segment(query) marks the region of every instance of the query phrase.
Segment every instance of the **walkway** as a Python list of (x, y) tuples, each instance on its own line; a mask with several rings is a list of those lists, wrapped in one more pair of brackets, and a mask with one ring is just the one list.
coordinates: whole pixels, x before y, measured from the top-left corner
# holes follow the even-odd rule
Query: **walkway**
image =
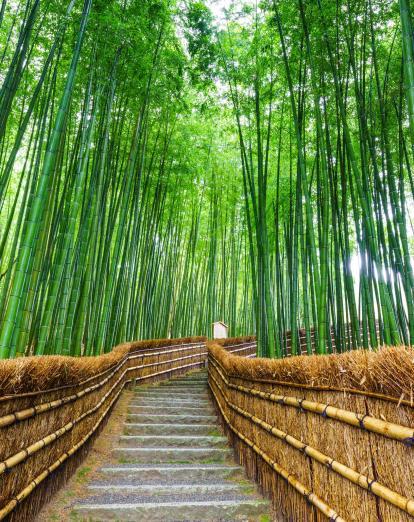
[(110, 520), (125, 521), (224, 521), (228, 520), (265, 522), (270, 520), (270, 504), (258, 495), (253, 484), (246, 479), (240, 466), (236, 465), (226, 439), (218, 430), (216, 416), (208, 393), (207, 372), (199, 372), (159, 384), (137, 388), (129, 407), (129, 415), (125, 424), (124, 435), (120, 437), (119, 446), (113, 450), (120, 465), (104, 467), (100, 470), (100, 480), (89, 484), (90, 495), (75, 505), (72, 515), (75, 520), (100, 521)]

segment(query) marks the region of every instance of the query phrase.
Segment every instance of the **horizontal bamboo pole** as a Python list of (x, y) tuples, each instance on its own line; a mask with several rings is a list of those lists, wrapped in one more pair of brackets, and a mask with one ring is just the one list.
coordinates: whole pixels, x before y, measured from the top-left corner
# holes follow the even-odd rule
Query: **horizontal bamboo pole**
[[(37, 415), (57, 408), (61, 406), (77, 400), (82, 397), (102, 387), (121, 369), (122, 365), (118, 365), (111, 374), (107, 376), (104, 380), (94, 385), (69, 396), (45, 403), (42, 403), (33, 407), (22, 410), (0, 417), (0, 429), (11, 425), (17, 422), (31, 418)], [(203, 352), (181, 358), (171, 359), (164, 361), (155, 362), (148, 365), (142, 365), (131, 367), (126, 370), (129, 371), (140, 369), (146, 367), (156, 366), (195, 357), (206, 356), (208, 352)], [(153, 357), (156, 354), (152, 354)], [(128, 360), (127, 358), (124, 362)]]
[(142, 354), (137, 353), (139, 352), (130, 352), (132, 353), (127, 355), (127, 359), (143, 358), (144, 357), (149, 356), (151, 357), (165, 354), (169, 354), (177, 352), (192, 350), (196, 348), (203, 348), (207, 345), (204, 343), (200, 343), (202, 344), (191, 345), (191, 346), (187, 345), (183, 345), (182, 344), (183, 348), (176, 348), (172, 350), (166, 350), (158, 352), (149, 352)]
[(274, 385), (272, 386), (292, 387), (302, 389), (307, 389), (315, 391), (330, 392), (338, 392), (358, 395), (366, 397), (369, 397), (395, 403), (399, 405), (404, 405), (414, 409), (414, 400), (408, 400), (378, 393), (365, 390), (359, 390), (352, 388), (339, 387), (320, 385), (313, 385), (295, 382), (264, 379), (254, 379), (247, 376), (240, 377), (236, 374), (229, 374), (229, 377), (236, 379), (240, 379), (249, 382), (253, 382)]
[(319, 497), (300, 482), (290, 473), (273, 460), (253, 442), (235, 428), (231, 423), (229, 419), (226, 415), (222, 406), (213, 388), (210, 386), (213, 395), (220, 411), (226, 423), (233, 432), (256, 453), (278, 474), (284, 479), (312, 504), (332, 521), (341, 522), (345, 522), (345, 520), (341, 517)]
[(152, 367), (161, 365), (169, 363), (175, 360), (183, 360), (190, 359), (195, 357), (199, 357), (204, 355), (207, 356), (208, 352), (202, 352), (204, 353), (193, 354), (186, 356), (170, 360), (164, 361), (158, 361), (156, 362), (143, 365), (139, 365), (138, 367), (133, 367), (136, 368), (140, 368), (140, 369)]
[[(197, 362), (169, 369), (151, 374), (145, 375), (146, 376), (135, 377), (128, 380), (127, 383), (130, 383), (134, 381), (139, 381), (143, 380), (160, 375), (166, 374), (170, 372), (193, 367), (202, 364), (204, 365), (204, 361), (201, 361)], [(138, 366), (139, 367), (129, 368), (128, 367), (127, 371), (131, 371), (136, 369), (140, 367)], [(175, 361), (179, 361), (181, 359), (175, 359)]]
[(257, 346), (257, 341), (248, 341), (250, 342), (242, 343), (227, 345), (223, 345), (223, 349), (224, 348), (238, 347), (246, 345), (254, 346), (252, 345)]
[(111, 374), (102, 381), (94, 385), (69, 396), (45, 403), (42, 403), (33, 407), (22, 410), (0, 417), (0, 428), (3, 428), (16, 422), (24, 420), (57, 408), (79, 399), (88, 394), (102, 387), (119, 371), (120, 367), (117, 367)]
[[(155, 350), (163, 348), (171, 348), (190, 347), (190, 348), (194, 347), (203, 346), (205, 345), (205, 341), (198, 341), (198, 342), (169, 345), (164, 345), (152, 347), (147, 347), (142, 350)], [(130, 354), (136, 354), (140, 352), (141, 351), (138, 350), (130, 352)]]
[[(325, 404), (289, 396), (280, 395), (256, 389), (234, 384), (218, 369), (227, 386), (247, 394), (281, 405), (291, 406), (301, 410), (321, 415), (326, 418), (334, 419), (352, 426), (365, 429), (369, 431), (403, 443), (410, 446), (414, 445), (414, 429), (404, 426), (389, 422), (364, 414), (357, 413)], [(219, 361), (214, 359), (213, 365)]]
[(216, 379), (211, 373), (211, 377), (220, 391), (224, 399), (228, 406), (242, 416), (248, 419), (260, 427), (267, 432), (284, 441), (290, 446), (327, 467), (351, 482), (370, 492), (409, 514), (414, 516), (414, 500), (403, 496), (380, 483), (376, 480), (354, 470), (326, 455), (314, 448), (302, 442), (294, 437), (239, 407), (230, 401), (227, 397), (225, 392)]
[(96, 374), (91, 376), (84, 380), (77, 383), (60, 386), (43, 390), (39, 390), (32, 392), (28, 392), (17, 394), (9, 395), (5, 395), (0, 397), (0, 403), (4, 402), (13, 401), (20, 399), (29, 398), (48, 393), (52, 393), (65, 390), (84, 386), (90, 381), (98, 379), (103, 376), (110, 372), (114, 372), (126, 362), (128, 358), (127, 355), (119, 361), (102, 372)]
[(257, 345), (255, 343), (254, 345), (250, 345), (245, 347), (233, 350), (227, 350), (228, 347), (224, 347), (226, 348), (226, 352), (229, 353), (233, 354), (238, 353), (244, 351), (250, 350), (254, 348), (256, 348)]

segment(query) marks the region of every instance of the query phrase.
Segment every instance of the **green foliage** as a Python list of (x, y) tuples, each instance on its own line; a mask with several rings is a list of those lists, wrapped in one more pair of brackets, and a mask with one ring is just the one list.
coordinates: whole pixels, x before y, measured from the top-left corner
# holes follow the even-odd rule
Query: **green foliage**
[(378, 0), (297, 2), (233, 0), (220, 27), (204, 1), (129, 0), (69, 2), (25, 0), (6, 3), (0, 27), (0, 301), (0, 351), (2, 357), (35, 353), (98, 354), (125, 339), (210, 334), (212, 321), (221, 319), (230, 324), (233, 335), (258, 332), (261, 355), (287, 356), (286, 330), (291, 330), (291, 351), (299, 354), (299, 328), (304, 327), (309, 346), (313, 335), (318, 353), (333, 351), (330, 329), (337, 349), (414, 341), (414, 299), (412, 205), (414, 196), (413, 161), (413, 22), (409, 0), (391, 3)]
[(193, 83), (201, 88), (208, 88), (216, 73), (215, 67), (217, 56), (217, 50), (214, 37), (213, 20), (212, 14), (203, 2), (190, 0), (183, 15), (184, 34), (187, 42), (188, 50), (191, 60), (189, 67), (191, 78)]

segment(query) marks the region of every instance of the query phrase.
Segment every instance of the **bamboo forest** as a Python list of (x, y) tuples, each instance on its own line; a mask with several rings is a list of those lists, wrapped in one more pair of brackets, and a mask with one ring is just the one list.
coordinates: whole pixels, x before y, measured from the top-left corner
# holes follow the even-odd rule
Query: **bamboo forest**
[(410, 0), (264, 1), (228, 1), (213, 10), (203, 1), (97, 0), (75, 1), (3, 0), (1, 4), (0, 179), (1, 230), (0, 355), (4, 358), (33, 354), (96, 355), (125, 340), (209, 334), (211, 322), (220, 319), (229, 324), (232, 335), (257, 333), (260, 355), (272, 358), (286, 355), (285, 331), (291, 331), (291, 354), (299, 353), (299, 332), (303, 329), (309, 344), (314, 335), (317, 354), (332, 352), (332, 335), (336, 350), (414, 343), (413, 207), (414, 183), (414, 34)]
[(15, 522), (225, 522), (410, 522), (414, 513), (414, 0), (0, 0), (0, 521)]

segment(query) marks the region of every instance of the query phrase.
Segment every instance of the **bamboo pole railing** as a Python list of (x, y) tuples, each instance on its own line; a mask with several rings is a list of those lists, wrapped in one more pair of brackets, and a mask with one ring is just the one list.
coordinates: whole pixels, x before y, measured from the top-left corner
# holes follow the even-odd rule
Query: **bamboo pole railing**
[[(321, 385), (319, 377), (308, 383), (281, 380), (273, 368), (279, 368), (283, 376), (283, 360), (275, 364), (263, 359), (250, 363), (243, 357), (234, 357), (243, 354), (242, 350), (233, 354), (215, 344), (209, 346), (209, 382), (212, 395), (230, 441), (250, 477), (258, 481), (262, 488), (273, 500), (279, 516), (294, 520), (319, 520), (312, 508), (328, 518), (337, 516), (336, 520), (362, 520), (367, 521), (389, 520), (408, 521), (414, 517), (414, 495), (411, 487), (414, 477), (412, 458), (414, 439), (414, 414), (412, 401), (368, 390)], [(290, 493), (280, 485), (279, 478), (295, 488), (296, 480), (302, 484), (301, 502), (293, 499)], [(387, 377), (386, 354), (380, 358), (379, 370), (391, 381), (397, 378), (391, 365)], [(309, 364), (314, 369), (320, 356), (315, 356), (314, 362), (308, 357), (303, 358), (304, 372)], [(365, 352), (361, 351), (360, 357), (356, 353), (353, 360), (366, 362)], [(300, 370), (299, 364), (286, 361), (286, 367)], [(310, 491), (319, 500), (313, 503), (309, 497)], [(360, 367), (356, 367), (356, 376), (363, 374)], [(269, 466), (274, 471), (273, 477), (269, 475)], [(347, 371), (352, 373), (352, 367), (347, 366)], [(343, 405), (354, 405), (355, 410)], [(378, 367), (374, 363), (370, 371)], [(295, 477), (290, 482), (286, 477)], [(329, 400), (318, 400), (319, 396)], [(292, 390), (298, 390), (297, 397)]]
[(230, 421), (225, 412), (213, 388), (211, 388), (212, 393), (218, 407), (223, 418), (227, 425), (237, 436), (241, 440), (246, 444), (269, 465), (272, 469), (292, 486), (305, 498), (331, 520), (338, 522), (346, 522), (338, 514), (319, 497), (305, 486), (290, 473), (279, 465), (266, 454), (261, 448), (239, 431), (236, 428)]
[(209, 363), (215, 367), (225, 383), (226, 387), (281, 405), (293, 407), (301, 411), (306, 411), (318, 414), (325, 418), (334, 419), (352, 426), (363, 429), (402, 442), (408, 446), (414, 446), (414, 429), (404, 426), (389, 422), (364, 414), (341, 409), (327, 404), (306, 400), (306, 399), (266, 392), (256, 389), (234, 384), (227, 378), (223, 374), (223, 368), (215, 359), (210, 359)]
[[(414, 515), (414, 500), (403, 496), (381, 484), (376, 480), (365, 475), (324, 454), (315, 448), (301, 441), (276, 427), (271, 425), (262, 419), (240, 408), (228, 399), (225, 392), (212, 373), (211, 378), (221, 393), (224, 400), (228, 406), (236, 412), (279, 439), (284, 441), (292, 447), (325, 466), (355, 484), (369, 491), (387, 501), (410, 515)], [(222, 411), (220, 403), (218, 408)], [(215, 397), (217, 401), (217, 395)]]

